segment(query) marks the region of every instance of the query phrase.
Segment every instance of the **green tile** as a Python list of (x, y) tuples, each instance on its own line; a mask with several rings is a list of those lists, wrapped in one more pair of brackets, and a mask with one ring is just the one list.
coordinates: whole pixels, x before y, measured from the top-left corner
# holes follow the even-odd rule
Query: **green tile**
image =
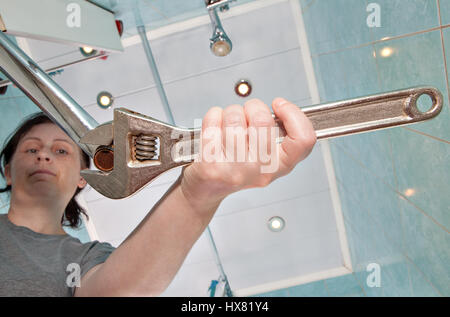
[(352, 274), (349, 274), (341, 276), (335, 278), (327, 279), (324, 281), (327, 290), (330, 296), (336, 297), (353, 296), (359, 296), (363, 295), (362, 289), (359, 285), (354, 275)]
[(409, 278), (408, 269), (408, 265), (407, 261), (405, 257), (400, 255), (395, 257), (393, 261), (382, 266), (381, 273), (382, 277), (381, 281), (381, 285), (383, 296), (394, 297), (409, 297), (413, 295)]
[(288, 297), (289, 295), (287, 289), (282, 289), (280, 290), (279, 290), (263, 293), (255, 295), (250, 296), (252, 297)]
[(378, 227), (378, 228), (384, 232), (391, 247), (396, 249), (397, 251), (401, 251), (403, 247), (401, 216), (398, 196), (394, 190), (376, 177), (368, 177), (363, 198), (363, 202), (367, 207), (370, 217)]
[[(378, 43), (375, 46), (377, 53), (378, 74), (381, 79), (381, 89), (387, 91), (407, 88), (414, 86), (426, 86), (430, 85), (438, 89), (442, 92), (444, 99), (444, 108), (441, 114), (433, 119), (425, 122), (412, 124), (409, 127), (444, 140), (450, 141), (450, 126), (448, 123), (450, 118), (450, 114), (448, 102), (448, 94), (445, 73), (442, 45), (440, 31), (429, 32), (399, 39)], [(382, 57), (381, 52), (388, 47), (392, 50), (392, 54), (387, 57)]]
[(368, 1), (364, 0), (317, 0), (315, 1), (301, 1), (305, 26), (312, 55), (329, 52), (341, 49), (352, 47), (373, 41), (371, 31), (366, 22)]
[(392, 152), (389, 129), (384, 129), (386, 130), (374, 131), (342, 137), (342, 145), (346, 151), (362, 164), (370, 171), (392, 187), (392, 188), (396, 188), (396, 184), (393, 166)]
[(326, 54), (313, 57), (313, 61), (315, 69), (317, 83), (319, 91), (321, 103), (330, 102), (345, 99), (349, 96), (345, 70), (341, 61), (341, 55), (337, 54)]
[[(405, 251), (409, 259), (413, 262), (415, 267), (423, 273), (425, 279), (431, 283), (434, 289), (438, 291), (441, 296), (450, 296), (450, 252), (450, 236), (448, 232), (425, 215), (414, 206), (402, 198), (401, 203), (402, 217), (404, 225)], [(421, 282), (417, 280), (417, 276), (411, 280), (419, 285), (424, 283), (423, 278)], [(414, 292), (418, 294), (417, 285), (413, 284)], [(412, 274), (414, 277), (414, 270)]]
[(375, 53), (372, 45), (321, 55), (313, 57), (314, 66), (319, 89), (320, 96), (322, 101), (336, 101), (379, 93), (380, 89), (377, 73)]
[(417, 267), (410, 261), (408, 261), (408, 269), (411, 283), (412, 291), (412, 296), (419, 297), (432, 297), (441, 296), (439, 293), (429, 281)]
[(446, 0), (439, 0), (440, 6), (440, 11), (442, 23), (442, 25), (446, 25), (450, 24), (450, 1)]
[(328, 296), (323, 279), (322, 281), (311, 282), (311, 283), (300, 285), (293, 287), (287, 288), (288, 294), (288, 296), (293, 297), (326, 297)]
[(450, 148), (449, 144), (405, 129), (395, 129), (392, 133), (392, 141), (394, 162), (398, 184), (398, 191), (404, 195), (407, 195), (409, 200), (433, 218), (445, 228), (450, 228), (450, 197), (448, 194), (450, 191)]
[(438, 12), (436, 1), (424, 0), (377, 0), (376, 3), (379, 4), (381, 11), (381, 26), (372, 28), (374, 39), (379, 40), (388, 37), (397, 36), (429, 29), (439, 26)]

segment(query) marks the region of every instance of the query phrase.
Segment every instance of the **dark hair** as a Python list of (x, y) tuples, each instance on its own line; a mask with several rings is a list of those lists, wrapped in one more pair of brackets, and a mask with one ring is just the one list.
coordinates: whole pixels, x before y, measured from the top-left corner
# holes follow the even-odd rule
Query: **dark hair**
[[(33, 114), (24, 120), (14, 132), (8, 137), (2, 150), (0, 153), (0, 174), (5, 178), (4, 170), (5, 166), (9, 163), (22, 137), (36, 125), (47, 123), (54, 123), (47, 115), (42, 112), (37, 113)], [(85, 210), (76, 202), (75, 198), (82, 189), (81, 188), (77, 188), (75, 193), (69, 202), (62, 217), (61, 222), (62, 226), (69, 226), (72, 228), (76, 228), (80, 226), (82, 222), (81, 219), (81, 214), (84, 214), (88, 218)], [(90, 157), (80, 149), (81, 159), (81, 166), (88, 168), (90, 167)], [(4, 188), (0, 188), (0, 193), (5, 192), (11, 192), (11, 185), (8, 185)]]

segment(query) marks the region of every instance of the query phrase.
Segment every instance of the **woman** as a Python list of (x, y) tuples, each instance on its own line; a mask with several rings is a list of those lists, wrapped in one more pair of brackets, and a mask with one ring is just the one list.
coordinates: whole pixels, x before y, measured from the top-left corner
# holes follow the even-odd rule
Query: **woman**
[[(82, 210), (73, 198), (87, 184), (80, 175), (80, 170), (89, 167), (89, 160), (76, 144), (56, 125), (43, 115), (38, 115), (20, 127), (7, 144), (0, 156), (2, 170), (10, 195), (10, 208), (8, 214), (0, 216), (0, 295), (17, 296), (153, 296), (161, 294), (171, 282), (191, 248), (209, 223), (222, 200), (231, 193), (248, 188), (266, 186), (278, 177), (285, 175), (310, 153), (316, 141), (316, 136), (311, 123), (298, 107), (279, 97), (271, 104), (275, 115), (283, 122), (287, 135), (276, 151), (277, 168), (269, 172), (262, 172), (263, 162), (251, 154), (255, 147), (246, 131), (256, 131), (257, 140), (263, 140), (270, 128), (275, 126), (270, 108), (258, 99), (249, 100), (244, 106), (232, 105), (224, 109), (216, 107), (210, 109), (202, 120), (201, 154), (199, 160), (183, 168), (181, 175), (137, 227), (116, 250), (109, 244), (96, 241), (83, 244), (77, 239), (67, 235), (61, 226), (68, 224), (74, 227), (79, 223)], [(236, 161), (228, 154), (245, 148), (245, 161)], [(206, 151), (213, 144), (219, 144), (214, 153), (215, 161)], [(229, 141), (234, 138), (244, 140), (244, 145)], [(274, 138), (265, 139), (269, 150)]]

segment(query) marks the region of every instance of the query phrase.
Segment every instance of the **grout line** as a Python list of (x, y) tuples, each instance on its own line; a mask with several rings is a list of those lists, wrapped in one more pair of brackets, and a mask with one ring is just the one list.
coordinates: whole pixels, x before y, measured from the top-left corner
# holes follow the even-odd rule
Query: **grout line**
[(156, 12), (166, 20), (170, 20), (170, 18), (168, 17), (156, 7), (151, 3), (148, 3), (148, 4), (151, 8), (152, 9)]
[(450, 141), (445, 140), (423, 132), (407, 127), (402, 127), (402, 128), (415, 133), (431, 138), (437, 141), (442, 142), (449, 144), (450, 144)]
[(254, 209), (258, 209), (260, 208), (267, 207), (285, 202), (313, 196), (329, 192), (329, 188), (326, 188), (326, 189), (309, 193), (304, 194), (286, 199), (278, 200), (276, 201), (272, 201), (268, 203), (251, 207), (252, 208), (241, 209), (229, 212), (224, 211), (219, 214), (215, 215), (214, 218), (226, 217), (227, 216), (250, 211)]
[(353, 277), (358, 285), (361, 289), (362, 293), (363, 293), (364, 297), (367, 297), (367, 293), (366, 295), (364, 288), (360, 283), (360, 282), (356, 276), (354, 272), (352, 272)]
[[(449, 101), (448, 107), (449, 106), (450, 108), (450, 94), (449, 75), (447, 61), (445, 46), (445, 44), (443, 32), (443, 28), (441, 27), (440, 31), (442, 47), (443, 52), (444, 66), (446, 78), (447, 89), (447, 93)], [(439, 22), (442, 27), (442, 19), (440, 7), (440, 0), (437, 0), (438, 12), (439, 18)]]
[(437, 11), (438, 15), (439, 24), (442, 28), (442, 19), (440, 7), (440, 0), (436, 0), (436, 2), (438, 13)]
[[(316, 1), (317, 0), (310, 0), (312, 1), (308, 4), (307, 5), (305, 8), (301, 8), (302, 14), (306, 13), (310, 8)], [(297, 0), (299, 1), (301, 0)]]
[(405, 199), (405, 200), (418, 210), (432, 221), (439, 227), (441, 228), (448, 233), (450, 233), (449, 229), (448, 229), (443, 225), (441, 224), (435, 219), (431, 216), (426, 213), (423, 209), (418, 206), (413, 202), (407, 198), (404, 194), (397, 191), (395, 191), (400, 197), (401, 198)]
[[(406, 260), (410, 262), (422, 276), (434, 289), (439, 295), (444, 296), (441, 293), (434, 285), (431, 281), (429, 281), (427, 277), (422, 271), (407, 254), (404, 254), (404, 256), (406, 259)], [(409, 270), (409, 265), (408, 267), (408, 272)]]
[(268, 54), (268, 55), (261, 56), (233, 64), (221, 67), (216, 68), (186, 76), (166, 81), (163, 83), (168, 85), (173, 83), (192, 78), (199, 76), (202, 76), (209, 73), (214, 72), (220, 71), (247, 64), (256, 61), (271, 57), (278, 55), (282, 55), (296, 50), (301, 50), (299, 46), (298, 46), (285, 50), (276, 52)]

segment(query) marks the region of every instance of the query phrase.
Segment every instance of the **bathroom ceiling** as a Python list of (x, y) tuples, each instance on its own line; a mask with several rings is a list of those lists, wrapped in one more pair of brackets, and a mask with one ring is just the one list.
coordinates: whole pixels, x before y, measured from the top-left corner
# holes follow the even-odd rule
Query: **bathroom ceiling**
[[(345, 238), (345, 233), (339, 225), (339, 213), (332, 195), (322, 143), (319, 142), (309, 157), (301, 163), (288, 175), (263, 188), (245, 190), (226, 197), (209, 225), (220, 259), (233, 291), (240, 295), (255, 294), (349, 272)], [(176, 124), (185, 127), (199, 127), (204, 114), (213, 106), (225, 107), (232, 104), (242, 104), (250, 98), (258, 98), (269, 105), (275, 97), (282, 96), (301, 106), (313, 104), (308, 83), (313, 77), (304, 65), (304, 58), (310, 55), (301, 44), (296, 17), (300, 11), (297, 1), (281, 0), (242, 1), (238, 0), (222, 22), (233, 43), (233, 51), (228, 56), (219, 58), (210, 53), (209, 44), (211, 28), (210, 22), (194, 23), (195, 27), (175, 30), (149, 41)], [(100, 123), (112, 120), (114, 108), (123, 107), (168, 122), (140, 41), (128, 41), (123, 53), (113, 53), (105, 60), (96, 60), (75, 65), (54, 76), (54, 80), (64, 89), (92, 116)], [(104, 197), (89, 187), (83, 192), (90, 219), (88, 228), (92, 237), (119, 246), (164, 194), (180, 173), (180, 169), (174, 169), (162, 175), (134, 196), (120, 200), (112, 200)], [(129, 38), (137, 38), (132, 16), (133, 10), (140, 10), (147, 26), (155, 32), (162, 26), (187, 19), (185, 23), (207, 14), (202, 0), (138, 1), (105, 1), (95, 1), (111, 9), (118, 10), (118, 19), (122, 16)], [(209, 237), (205, 232), (193, 247), (176, 277), (163, 296), (207, 296), (209, 284), (220, 276)], [(75, 47), (28, 39), (26, 45), (31, 56), (44, 69), (80, 58), (80, 51)], [(253, 86), (252, 94), (245, 99), (234, 94), (234, 84), (242, 78), (249, 79)], [(97, 93), (107, 90), (115, 97), (113, 108), (102, 109), (96, 105)], [(271, 232), (266, 223), (274, 216), (281, 216), (285, 221), (285, 228), (279, 232)]]

